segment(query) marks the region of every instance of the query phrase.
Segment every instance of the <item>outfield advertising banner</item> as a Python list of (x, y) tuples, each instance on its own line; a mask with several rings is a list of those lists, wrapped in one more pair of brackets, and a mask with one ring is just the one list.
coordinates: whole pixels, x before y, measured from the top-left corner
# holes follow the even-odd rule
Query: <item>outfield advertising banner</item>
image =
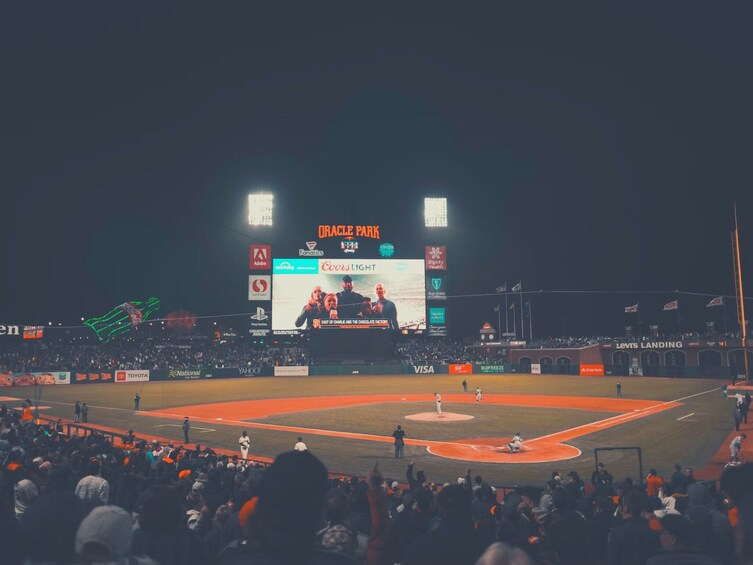
[(168, 380), (192, 380), (201, 378), (201, 369), (170, 369), (167, 374)]
[(470, 363), (463, 364), (449, 364), (448, 369), (450, 374), (471, 374), (473, 371), (473, 365)]
[(605, 376), (604, 368), (604, 364), (580, 364), (580, 376)]
[(414, 374), (434, 374), (436, 373), (434, 365), (411, 365)]
[(506, 373), (510, 370), (503, 364), (495, 364), (491, 365), (485, 364), (475, 365), (477, 372), (484, 373)]
[(274, 366), (274, 376), (309, 376), (309, 366)]
[(531, 366), (531, 374), (541, 374), (541, 365), (538, 363), (532, 363)]
[(113, 372), (73, 372), (74, 377), (71, 380), (72, 384), (81, 384), (114, 382), (114, 376)]
[(10, 387), (14, 386), (14, 378), (12, 374), (4, 373), (0, 373), (0, 386), (5, 387)]
[(42, 385), (70, 384), (70, 372), (32, 372), (28, 373), (22, 372), (18, 372), (13, 375), (13, 386), (31, 386), (35, 384)]
[(115, 372), (115, 382), (119, 383), (132, 382), (140, 382), (149, 381), (149, 370), (119, 370)]

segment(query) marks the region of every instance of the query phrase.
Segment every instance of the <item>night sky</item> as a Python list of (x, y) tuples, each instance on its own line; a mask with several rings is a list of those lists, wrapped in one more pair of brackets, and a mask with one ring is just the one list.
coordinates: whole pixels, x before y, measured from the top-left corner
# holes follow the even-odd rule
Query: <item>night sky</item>
[[(425, 243), (448, 244), (450, 312), (454, 338), (472, 334), (486, 321), (497, 324), (493, 295), (496, 286), (521, 282), (533, 302), (535, 335), (619, 335), (628, 321), (622, 308), (640, 301), (643, 324), (656, 323), (667, 333), (677, 328), (674, 314), (661, 312), (661, 305), (678, 297), (687, 330), (702, 330), (705, 319), (720, 321), (721, 309), (704, 308), (712, 296), (734, 293), (730, 245), (733, 201), (739, 206), (744, 283), (753, 284), (753, 218), (750, 214), (753, 96), (751, 14), (717, 9), (665, 11), (581, 15), (570, 12), (518, 15), (510, 12), (434, 15), (283, 13), (172, 10), (135, 12), (136, 4), (75, 11), (52, 3), (46, 11), (7, 10), (3, 17), (3, 160), (0, 200), (0, 323), (80, 323), (80, 318), (98, 315), (125, 301), (160, 296), (164, 313), (180, 308), (205, 316), (247, 312), (248, 244), (270, 242), (276, 255), (294, 256), (319, 223), (378, 223), (399, 257), (422, 258)], [(264, 188), (276, 194), (275, 228), (255, 231), (246, 225), (246, 194)], [(424, 196), (448, 197), (450, 229), (426, 233), (421, 215)], [(676, 289), (710, 296), (637, 292)], [(623, 294), (594, 294), (614, 290), (634, 291)], [(591, 291), (567, 295), (550, 291)]]

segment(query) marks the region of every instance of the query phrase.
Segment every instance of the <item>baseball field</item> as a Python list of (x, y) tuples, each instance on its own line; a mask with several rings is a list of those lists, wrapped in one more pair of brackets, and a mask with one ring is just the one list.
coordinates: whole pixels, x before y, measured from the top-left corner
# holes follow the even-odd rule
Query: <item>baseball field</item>
[[(251, 437), (251, 457), (268, 462), (278, 453), (292, 448), (298, 437), (334, 472), (363, 476), (377, 459), (386, 477), (404, 478), (407, 463), (412, 460), (436, 483), (453, 482), (468, 469), (496, 485), (541, 484), (555, 469), (564, 474), (574, 469), (587, 479), (594, 468), (594, 449), (608, 447), (641, 447), (644, 472), (653, 467), (668, 477), (675, 462), (695, 469), (697, 478), (717, 478), (729, 456), (727, 446), (734, 433), (734, 395), (723, 399), (720, 380), (670, 379), (639, 377), (591, 377), (507, 374), (466, 376), (469, 392), (462, 392), (462, 376), (276, 377), (239, 379), (56, 386), (41, 386), (40, 415), (72, 421), (75, 400), (89, 404), (89, 425), (114, 430), (133, 430), (137, 436), (183, 443), (182, 420), (188, 415), (191, 422), (190, 443), (236, 451), (239, 434), (246, 429)], [(638, 460), (635, 450), (609, 450), (598, 454), (617, 481), (629, 476), (638, 479)], [(35, 399), (35, 387), (12, 387), (0, 391), (8, 407), (18, 407), (23, 398)], [(395, 459), (391, 433), (399, 423), (407, 433), (404, 459)], [(515, 432), (522, 432), (525, 441), (521, 453), (508, 453), (506, 444)], [(437, 415), (434, 392), (442, 394), (442, 415)], [(134, 394), (141, 395), (140, 410), (134, 412)], [(474, 388), (483, 389), (483, 399), (477, 403)], [(622, 398), (617, 398), (616, 383), (622, 383)]]

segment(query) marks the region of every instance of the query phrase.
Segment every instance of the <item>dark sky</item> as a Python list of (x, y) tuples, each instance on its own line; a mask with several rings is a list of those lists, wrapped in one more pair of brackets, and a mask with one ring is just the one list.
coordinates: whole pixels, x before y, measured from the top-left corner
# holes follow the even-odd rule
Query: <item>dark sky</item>
[[(3, 78), (0, 323), (79, 323), (80, 317), (98, 315), (127, 300), (161, 296), (164, 313), (182, 307), (203, 316), (246, 312), (247, 248), (251, 241), (271, 242), (277, 255), (295, 254), (319, 223), (377, 223), (402, 257), (421, 257), (424, 243), (448, 243), (451, 295), (479, 295), (522, 279), (525, 290), (629, 291), (678, 290), (713, 294), (733, 294), (729, 238), (734, 200), (740, 211), (744, 280), (753, 285), (753, 229), (750, 168), (753, 132), (750, 13), (706, 9), (650, 12), (514, 14), (510, 12), (434, 15), (279, 13), (143, 9), (79, 11), (52, 3), (47, 11), (5, 12)], [(625, 322), (623, 307), (640, 301), (643, 321), (672, 331), (675, 318), (659, 310), (677, 294), (544, 294), (533, 295), (536, 335), (620, 333)], [(449, 304), (457, 338), (474, 332), (485, 321), (496, 322), (493, 297), (455, 298)], [(253, 232), (245, 224), (245, 196), (255, 189), (270, 189), (278, 198), (274, 230)], [(448, 196), (451, 228), (429, 237), (421, 225), (423, 196)], [(709, 297), (678, 295), (688, 328), (698, 329), (721, 313), (704, 307)]]

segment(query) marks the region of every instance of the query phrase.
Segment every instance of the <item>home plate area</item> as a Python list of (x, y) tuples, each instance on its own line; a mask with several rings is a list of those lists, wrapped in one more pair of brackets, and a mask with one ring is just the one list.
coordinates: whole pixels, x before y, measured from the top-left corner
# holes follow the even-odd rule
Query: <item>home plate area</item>
[(539, 463), (570, 459), (578, 457), (581, 453), (579, 449), (573, 446), (543, 439), (539, 440), (533, 440), (521, 446), (521, 451), (511, 454), (506, 444), (513, 438), (506, 438), (472, 438), (450, 442), (435, 442), (428, 446), (427, 450), (434, 455), (451, 459), (470, 461), (494, 463)]

